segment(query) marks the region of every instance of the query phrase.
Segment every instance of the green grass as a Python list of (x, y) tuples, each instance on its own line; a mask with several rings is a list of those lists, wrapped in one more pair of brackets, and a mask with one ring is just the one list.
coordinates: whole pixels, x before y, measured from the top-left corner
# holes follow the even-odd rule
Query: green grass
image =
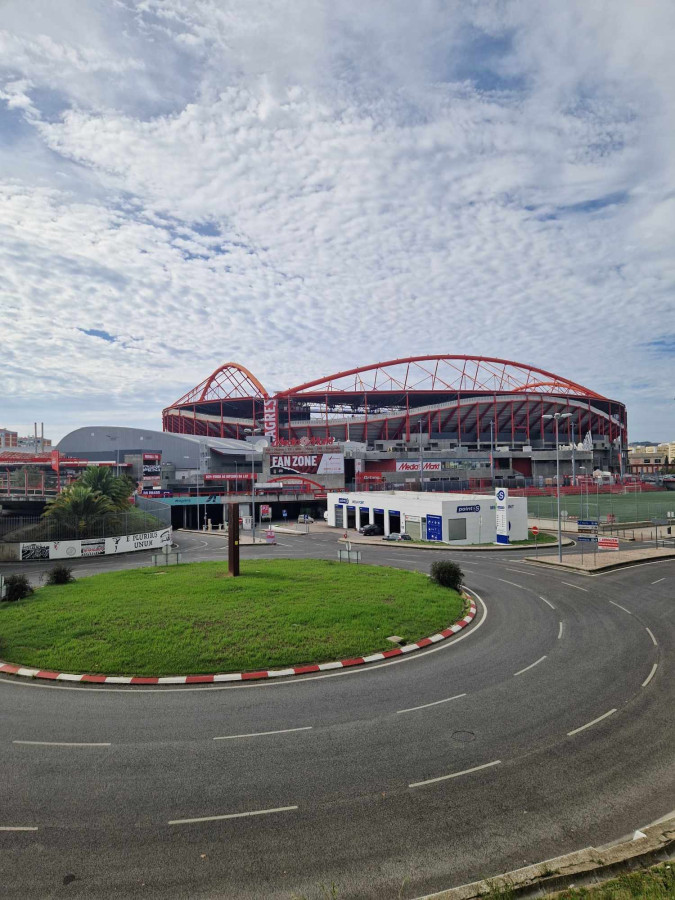
[(675, 900), (675, 870), (672, 865), (662, 865), (653, 868), (625, 874), (604, 884), (585, 889), (570, 889), (556, 895), (561, 900), (580, 900), (584, 898), (591, 900), (632, 900), (637, 897), (643, 900)]
[(81, 579), (71, 585), (43, 587), (22, 602), (0, 604), (0, 659), (33, 667), (67, 671), (135, 675), (159, 675), (256, 670), (360, 656), (393, 647), (385, 638), (397, 634), (410, 643), (446, 627), (461, 617), (463, 602), (459, 594), (433, 584), (426, 575), (377, 566), (348, 566), (334, 561), (243, 561), (239, 579), (226, 578), (227, 563), (207, 562), (160, 569), (150, 568), (104, 574)]
[[(640, 493), (616, 494), (596, 494), (591, 487), (588, 497), (579, 495), (561, 495), (561, 510), (567, 510), (568, 514), (582, 518), (594, 519), (598, 516), (613, 514), (618, 522), (644, 521), (653, 518), (666, 518), (666, 511), (675, 510), (675, 491), (660, 491)], [(527, 498), (528, 514), (532, 517), (557, 518), (556, 496), (543, 497), (531, 496)]]

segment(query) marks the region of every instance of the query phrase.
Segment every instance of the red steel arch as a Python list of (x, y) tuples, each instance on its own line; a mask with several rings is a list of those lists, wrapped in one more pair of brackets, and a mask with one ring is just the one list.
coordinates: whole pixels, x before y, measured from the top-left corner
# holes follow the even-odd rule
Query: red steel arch
[(278, 392), (275, 396), (281, 398), (334, 393), (364, 393), (430, 391), (470, 392), (474, 391), (497, 392), (511, 392), (560, 393), (564, 395), (608, 399), (577, 383), (539, 368), (499, 358), (458, 355), (428, 355), (396, 359), (346, 370)]
[(268, 398), (268, 393), (261, 383), (246, 367), (234, 362), (227, 362), (217, 369), (203, 381), (174, 403), (173, 407), (187, 403), (214, 400), (249, 399), (254, 398)]

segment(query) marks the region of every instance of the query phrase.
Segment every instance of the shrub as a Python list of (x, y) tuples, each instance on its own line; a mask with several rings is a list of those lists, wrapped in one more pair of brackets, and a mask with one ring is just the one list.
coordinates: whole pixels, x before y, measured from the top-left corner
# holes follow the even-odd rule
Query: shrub
[(27, 577), (21, 574), (8, 575), (5, 580), (5, 594), (3, 600), (9, 602), (17, 601), (26, 597), (33, 593), (33, 589)]
[(437, 560), (432, 563), (431, 570), (431, 579), (440, 585), (460, 591), (463, 580), (463, 573), (458, 564), (448, 561)]
[(52, 567), (51, 570), (47, 573), (46, 584), (51, 585), (61, 585), (73, 582), (75, 579), (72, 573), (72, 569), (63, 563), (59, 563)]

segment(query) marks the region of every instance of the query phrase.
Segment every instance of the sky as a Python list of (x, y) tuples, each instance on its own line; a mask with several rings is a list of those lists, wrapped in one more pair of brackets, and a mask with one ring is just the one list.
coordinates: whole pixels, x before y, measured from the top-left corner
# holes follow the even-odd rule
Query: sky
[(61, 0), (0, 0), (0, 425), (30, 432), (36, 419), (54, 439), (83, 424), (161, 426), (161, 411), (224, 362), (237, 361), (252, 371), (270, 392), (378, 360), (436, 353), (494, 356), (542, 367), (627, 404), (630, 439), (675, 439), (675, 97), (675, 5), (672, 0), (529, 2), (500, 0)]

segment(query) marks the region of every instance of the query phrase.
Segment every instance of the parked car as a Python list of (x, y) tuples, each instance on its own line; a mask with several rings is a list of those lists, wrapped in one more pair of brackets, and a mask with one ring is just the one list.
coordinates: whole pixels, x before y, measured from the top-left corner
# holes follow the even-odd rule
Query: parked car
[(363, 526), (359, 529), (359, 533), (365, 536), (378, 536), (383, 534), (383, 528), (379, 525), (374, 523), (370, 523)]
[(387, 536), (385, 536), (381, 539), (389, 541), (410, 541), (413, 539), (409, 534), (405, 533), (392, 532)]
[(298, 518), (298, 523), (303, 524), (314, 524), (314, 518), (310, 516), (305, 514), (301, 514)]

